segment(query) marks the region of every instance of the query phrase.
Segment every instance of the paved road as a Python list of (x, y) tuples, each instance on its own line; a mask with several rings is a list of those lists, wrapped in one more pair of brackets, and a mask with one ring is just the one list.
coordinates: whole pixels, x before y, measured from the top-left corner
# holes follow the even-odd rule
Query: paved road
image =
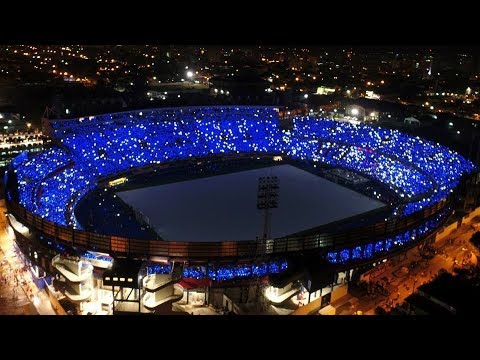
[[(462, 260), (472, 253), (480, 257), (479, 251), (468, 241), (476, 230), (473, 226), (479, 221), (474, 219), (471, 225), (463, 225), (446, 238), (434, 244), (434, 247), (438, 250), (436, 256), (429, 260), (425, 260), (420, 256), (418, 248), (411, 249), (404, 254), (390, 260), (381, 266), (385, 266), (386, 270), (372, 281), (384, 282), (386, 288), (390, 294), (386, 295), (368, 296), (352, 290), (350, 295), (358, 297), (353, 301), (348, 302), (356, 305), (343, 310), (345, 314), (351, 314), (360, 309), (365, 314), (367, 313), (372, 314), (377, 306), (380, 306), (387, 310), (396, 305), (403, 303), (404, 299), (413, 293), (417, 288), (423, 284), (432, 281), (441, 268), (449, 272), (453, 272), (454, 266), (461, 266)], [(417, 262), (416, 266), (412, 267), (412, 262)]]

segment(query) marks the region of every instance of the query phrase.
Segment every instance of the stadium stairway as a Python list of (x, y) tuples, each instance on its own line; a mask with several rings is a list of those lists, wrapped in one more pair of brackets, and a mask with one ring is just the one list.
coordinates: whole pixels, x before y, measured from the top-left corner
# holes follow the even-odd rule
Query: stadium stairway
[(143, 286), (146, 291), (143, 302), (145, 307), (150, 310), (153, 310), (166, 303), (171, 303), (177, 301), (183, 297), (183, 287), (177, 283), (183, 278), (183, 262), (175, 262), (170, 274), (153, 274), (149, 275), (143, 279)]

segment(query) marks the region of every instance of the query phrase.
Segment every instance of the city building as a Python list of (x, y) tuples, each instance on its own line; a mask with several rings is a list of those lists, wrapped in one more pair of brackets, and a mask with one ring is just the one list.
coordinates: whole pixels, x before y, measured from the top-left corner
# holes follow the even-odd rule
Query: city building
[(336, 92), (336, 89), (332, 87), (321, 86), (317, 88), (316, 94), (319, 95), (328, 95)]
[(420, 120), (419, 120), (414, 117), (408, 117), (404, 119), (404, 123), (410, 125), (416, 126), (420, 126), (421, 123)]

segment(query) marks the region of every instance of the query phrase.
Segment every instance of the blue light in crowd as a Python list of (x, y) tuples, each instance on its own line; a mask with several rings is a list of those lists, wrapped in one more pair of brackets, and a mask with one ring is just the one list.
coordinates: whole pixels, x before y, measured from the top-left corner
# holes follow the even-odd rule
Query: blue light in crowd
[(349, 249), (345, 249), (340, 251), (340, 261), (343, 263), (347, 262), (350, 258), (350, 253)]
[(361, 246), (356, 246), (356, 247), (352, 249), (352, 259), (360, 259), (362, 256), (362, 250)]
[[(416, 239), (415, 235), (418, 234), (418, 229), (421, 228), (424, 230), (423, 234), (425, 235), (429, 233), (431, 229), (435, 229), (448, 215), (451, 209), (447, 207), (438, 212), (432, 219), (427, 220), (425, 224), (421, 224), (418, 228), (411, 229), (395, 236), (395, 240), (389, 239), (366, 244), (362, 246), (357, 246), (351, 249), (352, 254), (351, 258), (352, 260), (361, 259), (370, 259), (374, 254), (388, 252), (395, 250)], [(333, 264), (338, 263), (337, 252), (329, 252), (327, 255), (327, 261)], [(347, 249), (339, 251), (342, 262), (346, 262), (348, 251)], [(342, 253), (346, 254), (342, 257)], [(361, 253), (363, 248), (363, 254)]]
[(369, 243), (371, 244), (367, 244), (364, 249), (364, 254), (363, 254), (365, 259), (371, 258), (373, 254), (373, 244)]
[(384, 248), (383, 247), (384, 243), (383, 241), (379, 241), (375, 243), (375, 247), (374, 249), (375, 253), (382, 252)]
[[(296, 159), (312, 160), (317, 162), (348, 169), (376, 180), (388, 187), (403, 201), (394, 211), (395, 216), (406, 216), (442, 201), (456, 188), (462, 176), (475, 170), (475, 166), (463, 157), (443, 146), (393, 130), (309, 117), (294, 118), (292, 130), (281, 131), (277, 113), (273, 108), (251, 107), (219, 107), (164, 109), (101, 115), (52, 123), (55, 134), (62, 144), (61, 148), (53, 146), (37, 154), (20, 154), (12, 163), (17, 173), (19, 201), (27, 210), (44, 218), (62, 225), (73, 226), (75, 222), (73, 211), (81, 197), (95, 188), (97, 179), (136, 167), (209, 155), (247, 153), (284, 153)], [(388, 252), (407, 244), (428, 233), (443, 220), (446, 210), (414, 229), (385, 240), (327, 253), (327, 260), (332, 263), (371, 258), (374, 253)], [(233, 266), (207, 267), (192, 266), (184, 268), (184, 276), (188, 278), (223, 280), (266, 275), (283, 271), (288, 267), (285, 261)], [(148, 270), (154, 273), (169, 273), (172, 267), (157, 265)], [(57, 250), (65, 251), (65, 247), (55, 243)]]
[(330, 252), (327, 254), (327, 258), (330, 263), (337, 263), (337, 252)]

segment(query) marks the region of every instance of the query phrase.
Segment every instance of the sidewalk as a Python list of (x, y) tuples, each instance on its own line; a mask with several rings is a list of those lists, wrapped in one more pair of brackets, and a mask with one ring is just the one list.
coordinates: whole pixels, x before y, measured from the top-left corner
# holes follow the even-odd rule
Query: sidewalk
[(20, 288), (25, 297), (28, 302), (33, 303), (37, 313), (41, 315), (56, 315), (56, 314), (52, 307), (45, 290), (40, 290), (35, 283), (30, 272), (24, 264), (17, 252), (17, 247), (12, 243), (9, 247), (5, 242), (2, 235), (0, 238), (0, 248), (7, 261), (10, 268), (10, 273), (12, 277), (12, 285), (15, 281), (16, 288)]
[(4, 253), (0, 248), (0, 315), (22, 315), (31, 313), (31, 304), (26, 295), (22, 290), (18, 291), (18, 287), (15, 280), (13, 272), (9, 263)]
[[(33, 308), (30, 304), (31, 311), (25, 311), (23, 312), (29, 314), (52, 315), (57, 315), (52, 307), (45, 290), (40, 290), (33, 280), (30, 270), (24, 263), (22, 259), (22, 255), (15, 243), (14, 238), (12, 233), (8, 233), (6, 227), (7, 223), (4, 214), (6, 210), (4, 200), (0, 200), (0, 228), (0, 250), (4, 265), (6, 266), (4, 276), (7, 276), (12, 286), (9, 292), (13, 292), (14, 297), (23, 297), (25, 301), (21, 306), (25, 308), (28, 303), (33, 304)], [(32, 311), (34, 309), (37, 311)]]

